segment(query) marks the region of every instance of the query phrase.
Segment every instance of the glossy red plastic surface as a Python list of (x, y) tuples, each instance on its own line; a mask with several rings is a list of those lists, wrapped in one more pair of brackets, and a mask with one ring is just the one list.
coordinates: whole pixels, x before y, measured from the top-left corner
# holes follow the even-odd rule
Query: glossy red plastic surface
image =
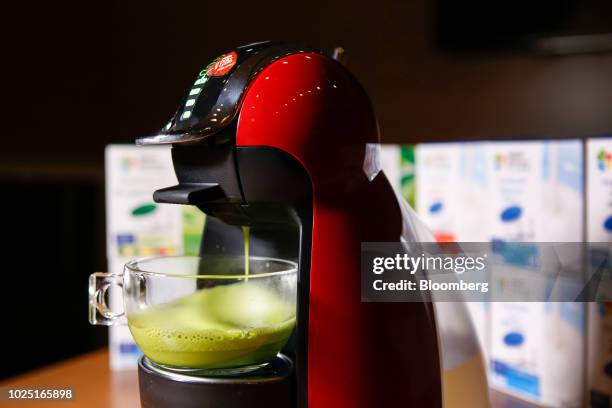
[(362, 303), (360, 295), (360, 244), (369, 241), (398, 241), (401, 231), (401, 215), (395, 195), (383, 173), (370, 183), (362, 169), (365, 153), (365, 144), (377, 141), (377, 125), (368, 97), (344, 67), (322, 55), (303, 53), (280, 59), (263, 70), (251, 85), (245, 96), (238, 123), (237, 146), (268, 146), (278, 148), (290, 154), (300, 161), (312, 179), (314, 196), (312, 258), (311, 262), (308, 349), (308, 405), (312, 408), (335, 407), (441, 407), (440, 370), (436, 334), (431, 305), (424, 303)]

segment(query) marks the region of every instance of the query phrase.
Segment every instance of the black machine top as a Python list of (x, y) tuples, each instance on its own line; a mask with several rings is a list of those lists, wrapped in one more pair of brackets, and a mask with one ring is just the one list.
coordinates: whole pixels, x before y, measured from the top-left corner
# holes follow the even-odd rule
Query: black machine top
[(265, 41), (241, 46), (216, 58), (205, 68), (200, 71), (194, 83), (173, 117), (163, 129), (156, 135), (138, 138), (135, 144), (144, 145), (180, 143), (199, 141), (219, 132), (228, 126), (237, 116), (244, 92), (251, 80), (268, 65), (280, 58), (293, 54), (305, 52), (319, 52), (306, 47)]

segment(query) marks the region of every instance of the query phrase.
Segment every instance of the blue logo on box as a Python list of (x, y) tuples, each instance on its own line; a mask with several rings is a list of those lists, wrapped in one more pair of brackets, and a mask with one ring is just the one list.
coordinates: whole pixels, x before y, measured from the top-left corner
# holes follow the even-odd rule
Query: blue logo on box
[(135, 238), (133, 234), (118, 234), (116, 237), (118, 246), (133, 244), (135, 242)]
[(136, 344), (132, 343), (120, 343), (119, 348), (120, 353), (123, 354), (134, 354), (138, 356), (140, 356), (142, 353)]
[(443, 209), (443, 203), (439, 201), (437, 202), (436, 202), (431, 205), (429, 210), (431, 214), (435, 214), (441, 212)]
[(507, 387), (510, 389), (535, 397), (539, 397), (540, 395), (539, 379), (536, 375), (530, 374), (512, 367), (505, 363), (499, 361), (493, 360), (492, 363), (494, 373), (505, 378)]
[(508, 345), (509, 346), (517, 347), (523, 344), (524, 342), (524, 337), (521, 333), (515, 332), (511, 332), (504, 336), (504, 343)]

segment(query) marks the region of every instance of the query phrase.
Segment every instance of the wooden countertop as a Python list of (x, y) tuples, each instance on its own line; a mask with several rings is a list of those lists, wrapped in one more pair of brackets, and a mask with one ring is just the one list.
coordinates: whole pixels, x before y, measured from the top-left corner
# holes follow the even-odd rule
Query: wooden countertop
[(30, 408), (70, 408), (74, 407), (95, 408), (140, 408), (137, 374), (136, 370), (117, 372), (110, 371), (108, 360), (108, 351), (104, 349), (77, 357), (0, 382), (0, 387), (33, 388), (72, 388), (75, 394), (74, 400), (53, 403), (40, 401), (26, 403), (22, 401), (0, 404), (1, 407)]
[[(0, 407), (31, 408), (70, 408), (74, 407), (95, 408), (140, 408), (137, 374), (136, 370), (116, 372), (110, 370), (108, 362), (108, 352), (105, 348), (94, 352), (77, 357), (0, 382), (0, 387), (30, 388), (71, 388), (75, 393), (75, 400), (54, 403), (40, 401), (29, 403), (21, 401), (13, 403), (0, 403)], [(491, 397), (492, 407), (501, 408), (536, 408), (536, 405), (524, 402), (499, 392), (493, 391)]]

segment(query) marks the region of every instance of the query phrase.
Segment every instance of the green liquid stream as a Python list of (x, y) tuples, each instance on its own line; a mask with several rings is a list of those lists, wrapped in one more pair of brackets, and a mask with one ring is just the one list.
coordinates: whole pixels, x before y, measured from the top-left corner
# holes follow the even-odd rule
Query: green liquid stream
[(250, 262), (249, 257), (249, 245), (250, 227), (248, 226), (242, 226), (243, 235), (244, 247), (244, 268), (246, 277), (245, 280), (248, 281), (249, 279), (249, 266)]

